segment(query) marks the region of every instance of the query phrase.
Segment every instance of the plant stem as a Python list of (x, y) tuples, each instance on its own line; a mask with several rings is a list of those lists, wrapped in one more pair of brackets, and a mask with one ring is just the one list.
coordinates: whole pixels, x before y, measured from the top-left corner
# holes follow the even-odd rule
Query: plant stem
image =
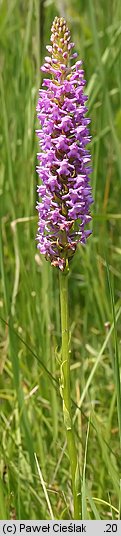
[(68, 450), (69, 457), (71, 470), (72, 486), (74, 505), (74, 519), (77, 520), (81, 518), (81, 513), (80, 482), (78, 462), (76, 449), (73, 428), (71, 410), (70, 382), (70, 364), (69, 341), (69, 331), (68, 298), (68, 274), (60, 273), (60, 294), (61, 316), (62, 345), (62, 351), (61, 374), (61, 394), (63, 401), (63, 409), (64, 421), (66, 429), (66, 434)]

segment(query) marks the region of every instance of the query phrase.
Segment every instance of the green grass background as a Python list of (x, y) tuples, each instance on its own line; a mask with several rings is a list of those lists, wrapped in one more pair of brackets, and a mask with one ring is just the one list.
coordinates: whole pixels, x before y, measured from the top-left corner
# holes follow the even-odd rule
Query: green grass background
[[(92, 183), (94, 200), (93, 211), (93, 233), (85, 248), (79, 247), (72, 262), (69, 280), (69, 304), (70, 310), (72, 407), (82, 480), (82, 519), (121, 519), (121, 406), (120, 385), (121, 309), (121, 5), (120, 0), (44, 0), (0, 0), (0, 102), (0, 247), (1, 269), (0, 294), (0, 519), (29, 519), (72, 518), (71, 484), (69, 474), (69, 464), (65, 442), (65, 431), (63, 426), (62, 407), (59, 391), (59, 352), (61, 343), (59, 301), (58, 273), (38, 254), (35, 241), (37, 227), (36, 198), (36, 153), (38, 149), (35, 131), (37, 125), (36, 112), (37, 95), (41, 82), (40, 66), (45, 55), (45, 45), (49, 43), (50, 29), (55, 14), (66, 17), (79, 57), (83, 59), (87, 83), (86, 92), (89, 96), (88, 105), (92, 136), (91, 147), (93, 170)], [(34, 452), (37, 457), (39, 469), (36, 462)]]

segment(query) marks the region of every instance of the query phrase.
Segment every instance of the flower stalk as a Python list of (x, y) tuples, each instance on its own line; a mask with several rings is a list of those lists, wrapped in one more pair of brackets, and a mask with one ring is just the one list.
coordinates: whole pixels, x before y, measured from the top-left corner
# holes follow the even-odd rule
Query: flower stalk
[(69, 323), (68, 300), (68, 273), (64, 273), (60, 271), (59, 275), (60, 285), (60, 295), (61, 317), (62, 346), (61, 363), (60, 390), (63, 402), (63, 411), (64, 421), (66, 432), (67, 444), (68, 448), (68, 452), (70, 463), (72, 484), (72, 488), (74, 509), (74, 519), (76, 520), (81, 519), (81, 499), (80, 497), (81, 487), (77, 454), (74, 436), (71, 409), (70, 381), (70, 362), (69, 339)]

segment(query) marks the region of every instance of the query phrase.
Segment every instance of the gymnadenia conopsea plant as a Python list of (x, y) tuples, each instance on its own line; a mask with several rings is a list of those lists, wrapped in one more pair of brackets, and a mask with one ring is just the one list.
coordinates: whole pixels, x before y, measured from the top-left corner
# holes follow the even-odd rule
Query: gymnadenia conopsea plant
[(90, 221), (90, 206), (92, 202), (91, 189), (89, 181), (90, 167), (90, 154), (86, 146), (90, 140), (88, 125), (90, 121), (85, 115), (87, 111), (85, 104), (87, 98), (84, 94), (85, 81), (81, 61), (75, 61), (77, 54), (72, 51), (74, 45), (71, 41), (70, 32), (64, 19), (56, 17), (52, 26), (51, 45), (46, 47), (50, 55), (45, 57), (45, 62), (41, 69), (46, 75), (39, 93), (37, 113), (41, 127), (37, 132), (40, 147), (37, 170), (41, 183), (38, 187), (38, 193), (40, 200), (37, 205), (39, 220), (37, 237), (39, 250), (51, 264), (59, 269), (62, 340), (61, 375), (61, 394), (63, 401), (63, 410), (71, 472), (74, 509), (74, 519), (81, 519), (80, 479), (76, 447), (72, 422), (70, 388), (70, 362), (69, 339), (68, 304), (68, 277), (70, 262), (77, 248), (78, 243), (84, 244), (91, 231), (85, 228)]

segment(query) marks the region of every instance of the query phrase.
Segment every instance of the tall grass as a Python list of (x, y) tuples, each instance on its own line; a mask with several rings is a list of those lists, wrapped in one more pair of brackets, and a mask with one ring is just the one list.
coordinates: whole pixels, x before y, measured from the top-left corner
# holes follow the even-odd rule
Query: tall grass
[(1, 278), (0, 289), (0, 351), (1, 355), (0, 366), (0, 452), (0, 518), (35, 519), (48, 519), (53, 515), (56, 519), (71, 518), (71, 491), (59, 388), (59, 373), (60, 327), (58, 273), (37, 253), (35, 239), (37, 224), (36, 205), (36, 176), (35, 172), (37, 147), (35, 135), (37, 94), (41, 79), (39, 68), (45, 52), (45, 44), (49, 42), (50, 27), (54, 16), (58, 14), (66, 16), (79, 57), (83, 58), (89, 98), (88, 106), (91, 119), (93, 174), (92, 181), (94, 197), (93, 218), (93, 233), (85, 249), (80, 247), (72, 262), (69, 283), (70, 330), (72, 352), (71, 357), (71, 379), (73, 415), (82, 479), (82, 503), (83, 519), (120, 519), (121, 500), (120, 483), (121, 466), (120, 445), (120, 388), (121, 288), (121, 216), (120, 211), (121, 159), (121, 0), (106, 1), (89, 0), (49, 1), (29, 0), (25, 3), (14, 0), (2, 0), (0, 7), (0, 39), (1, 51), (0, 74), (1, 115), (0, 156), (0, 212), (1, 216), (0, 233)]

